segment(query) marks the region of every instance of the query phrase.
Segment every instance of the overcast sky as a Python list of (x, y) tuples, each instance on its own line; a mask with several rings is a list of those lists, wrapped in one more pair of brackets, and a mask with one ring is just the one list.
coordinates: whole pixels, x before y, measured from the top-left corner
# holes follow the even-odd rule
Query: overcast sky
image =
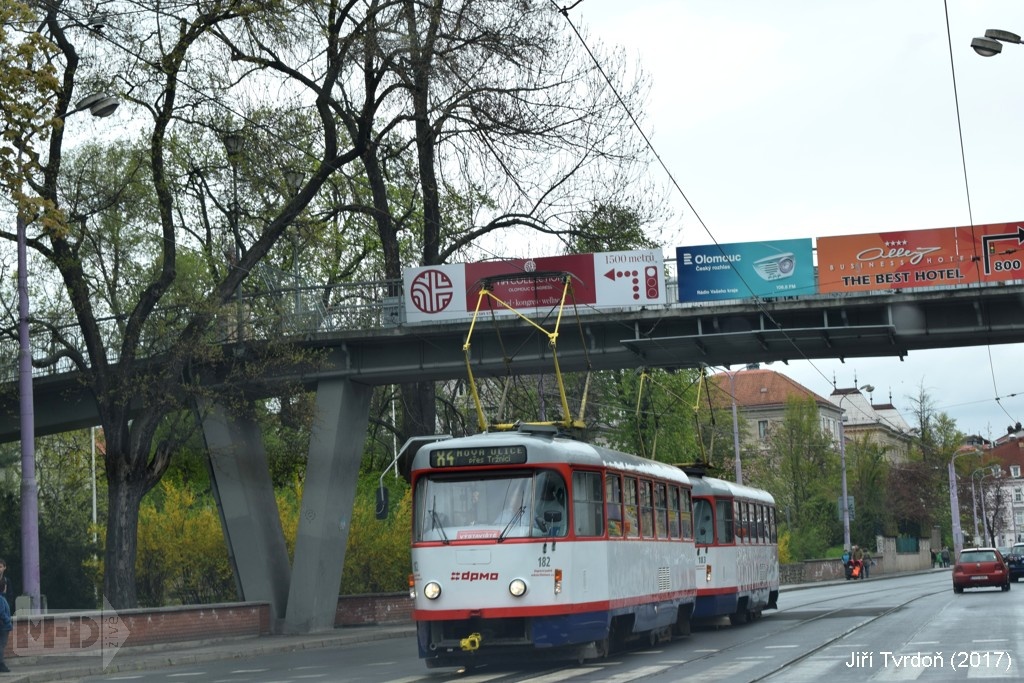
[[(643, 114), (645, 131), (694, 209), (675, 192), (678, 231), (665, 256), (674, 256), (674, 246), (921, 229), (1024, 220), (1024, 46), (1006, 45), (1002, 55), (983, 59), (970, 48), (971, 39), (994, 27), (1024, 35), (1024, 2), (1014, 0), (662, 0), (584, 0), (568, 14), (592, 44), (621, 45), (653, 79), (652, 93)], [(871, 383), (875, 402), (891, 401), (913, 424), (912, 398), (924, 387), (938, 409), (951, 415), (963, 432), (991, 437), (1004, 434), (1008, 425), (1024, 419), (1024, 344), (913, 352), (902, 362), (893, 357), (771, 365), (824, 397), (831, 393), (833, 377), (840, 387)], [(947, 7), (953, 59), (947, 35)]]

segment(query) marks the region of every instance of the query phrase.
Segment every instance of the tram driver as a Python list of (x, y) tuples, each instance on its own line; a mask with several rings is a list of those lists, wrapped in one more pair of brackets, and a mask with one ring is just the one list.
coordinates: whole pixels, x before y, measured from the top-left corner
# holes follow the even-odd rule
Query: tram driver
[(566, 527), (566, 495), (564, 483), (558, 474), (551, 472), (546, 472), (541, 475), (538, 482), (538, 501), (534, 523), (545, 535), (558, 536), (564, 535), (563, 531)]

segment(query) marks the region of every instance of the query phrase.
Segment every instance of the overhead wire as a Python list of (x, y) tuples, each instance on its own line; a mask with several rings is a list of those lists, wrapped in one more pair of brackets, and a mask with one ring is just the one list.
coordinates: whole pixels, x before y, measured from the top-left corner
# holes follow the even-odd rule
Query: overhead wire
[[(948, 6), (948, 0), (944, 0), (944, 11), (948, 48), (950, 60), (950, 68), (957, 124), (958, 135), (968, 216), (974, 248), (977, 249), (977, 241), (975, 235), (975, 226), (972, 209), (968, 172), (965, 153), (963, 129), (959, 101), (954, 57)], [(985, 345), (993, 391), (997, 405), (1012, 420), (1016, 419), (1006, 409), (998, 398), (999, 392), (996, 380), (995, 365), (992, 355), (991, 343)], [(978, 273), (980, 282), (979, 260), (976, 253), (973, 262), (975, 269)]]
[[(715, 245), (722, 249), (720, 244), (699, 214), (686, 194), (622, 97), (582, 35), (568, 15), (568, 11), (581, 4), (584, 0), (579, 0), (571, 5), (562, 8), (553, 0), (549, 0), (562, 15), (625, 111), (646, 145), (702, 228)], [(948, 3), (944, 0), (945, 20), (953, 85), (965, 188), (967, 194), (968, 212), (973, 236), (974, 224), (970, 203), (970, 196), (962, 127), (958, 98), (956, 94), (956, 81), (948, 7)], [(730, 266), (750, 293), (755, 306), (775, 327), (805, 361), (830, 384), (834, 384), (811, 359), (806, 356), (796, 343), (763, 305), (762, 299), (754, 293), (752, 289), (731, 261)], [(999, 393), (996, 385), (994, 365), (990, 345), (986, 345), (994, 391), (997, 398)], [(996, 397), (997, 404), (1011, 420), (1015, 419)], [(975, 258), (975, 268), (979, 267)]]

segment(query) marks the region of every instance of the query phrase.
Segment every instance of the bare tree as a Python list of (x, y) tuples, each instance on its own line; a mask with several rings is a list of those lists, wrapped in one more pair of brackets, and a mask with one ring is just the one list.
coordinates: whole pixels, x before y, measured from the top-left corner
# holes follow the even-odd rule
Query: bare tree
[[(333, 240), (318, 253), (337, 262), (320, 270), (326, 285), (377, 262), (386, 277), (398, 277), (403, 265), (442, 263), (494, 231), (526, 229), (567, 239), (580, 209), (618, 198), (640, 177), (642, 156), (620, 106), (593, 64), (581, 55), (552, 5), (481, 0), (318, 0), (297, 4), (185, 0), (169, 17), (165, 5), (147, 0), (106, 2), (104, 28), (88, 18), (95, 5), (90, 0), (58, 0), (22, 7), (21, 28), (38, 46), (3, 62), (11, 90), (32, 77), (34, 109), (3, 109), (10, 144), (26, 163), (4, 167), (3, 181), (28, 220), (28, 244), (39, 264), (33, 280), (42, 296), (32, 318), (37, 368), (71, 364), (94, 393), (107, 442), (105, 463), (108, 497), (104, 592), (115, 608), (134, 606), (138, 508), (142, 498), (159, 480), (188, 428), (199, 385), (190, 368), (221, 355), (221, 342), (244, 342), (217, 323), (231, 318), (240, 291), (262, 263), (292, 261), (309, 230)], [(83, 96), (100, 90), (118, 94), (126, 144), (81, 148), (64, 125)], [(432, 431), (433, 391), (413, 393), (410, 425)], [(644, 82), (638, 78), (621, 89), (626, 106), (637, 106)], [(627, 81), (620, 56), (604, 66), (621, 85)], [(288, 187), (283, 170), (304, 170), (301, 187)], [(243, 140), (225, 156), (223, 142)], [(0, 230), (0, 238), (15, 242), (15, 233)]]

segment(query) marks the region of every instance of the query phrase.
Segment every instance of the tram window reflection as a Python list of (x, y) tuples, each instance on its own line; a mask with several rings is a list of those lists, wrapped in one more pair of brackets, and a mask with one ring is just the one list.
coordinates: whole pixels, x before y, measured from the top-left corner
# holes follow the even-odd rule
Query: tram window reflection
[(639, 516), (637, 498), (637, 480), (631, 477), (624, 478), (624, 502), (625, 536), (631, 538), (635, 538), (639, 536)]
[(599, 472), (573, 472), (573, 521), (575, 534), (585, 536), (603, 536), (604, 530), (602, 509), (604, 504), (601, 483), (601, 476)]
[(714, 543), (714, 534), (715, 530), (713, 514), (711, 503), (707, 500), (698, 498), (693, 501), (694, 517), (696, 521), (696, 527), (695, 540), (697, 544), (709, 545)]
[(716, 530), (718, 543), (726, 544), (734, 542), (733, 506), (731, 501), (725, 500), (720, 500), (716, 502), (717, 509)]
[(622, 512), (621, 480), (618, 474), (609, 474), (606, 479), (605, 488), (608, 533), (609, 537), (622, 537), (623, 533)]

